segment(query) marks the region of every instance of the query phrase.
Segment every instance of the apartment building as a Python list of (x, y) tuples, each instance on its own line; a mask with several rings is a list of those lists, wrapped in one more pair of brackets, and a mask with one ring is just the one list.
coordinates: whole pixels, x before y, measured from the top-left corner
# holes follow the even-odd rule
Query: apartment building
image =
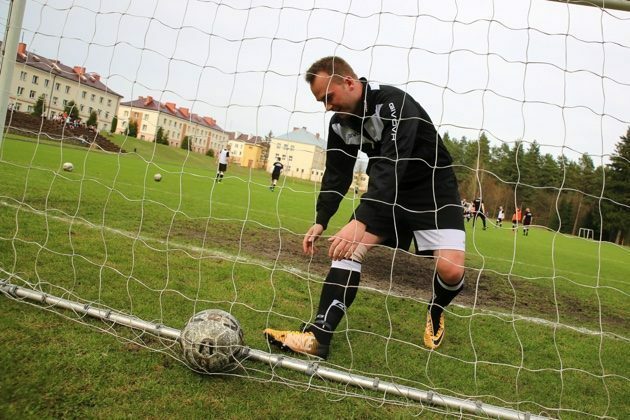
[(175, 103), (169, 102), (162, 103), (151, 96), (140, 96), (135, 100), (120, 103), (118, 111), (118, 125), (116, 131), (123, 134), (129, 126), (129, 121), (136, 121), (138, 130), (137, 137), (146, 141), (155, 141), (158, 130), (161, 126), (164, 135), (168, 140), (169, 145), (173, 147), (180, 147), (185, 137), (188, 137), (188, 146), (191, 151), (205, 154), (211, 149), (216, 153), (228, 144), (228, 134), (219, 126), (213, 118), (199, 115), (190, 112), (188, 108), (178, 107)]
[(77, 66), (70, 67), (55, 59), (50, 59), (28, 51), (26, 43), (19, 43), (17, 52), (16, 61), (9, 98), (9, 107), (14, 110), (28, 113), (33, 112), (39, 97), (44, 96), (44, 116), (50, 119), (63, 113), (69, 102), (74, 102), (79, 112), (79, 118), (82, 122), (86, 122), (94, 110), (97, 115), (97, 130), (109, 130), (122, 96), (109, 88), (101, 80), (101, 76), (94, 72), (87, 72), (85, 67)]
[(228, 135), (228, 142), (230, 149), (230, 159), (232, 163), (245, 167), (260, 169), (265, 167), (267, 163), (266, 158), (268, 156), (269, 142), (265, 138), (258, 136), (252, 136), (236, 132), (230, 132)]
[(278, 136), (271, 137), (269, 156), (266, 167), (267, 171), (271, 171), (271, 167), (275, 161), (279, 159), (284, 164), (283, 175), (288, 176), (320, 182), (322, 178), (325, 166), (325, 143), (318, 133), (314, 134), (307, 131), (306, 127), (294, 127), (291, 132)]

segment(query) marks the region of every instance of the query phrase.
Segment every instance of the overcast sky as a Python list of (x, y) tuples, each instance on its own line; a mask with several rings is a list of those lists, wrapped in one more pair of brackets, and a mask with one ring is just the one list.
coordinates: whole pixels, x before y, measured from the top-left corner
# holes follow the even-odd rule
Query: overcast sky
[[(77, 64), (101, 75), (108, 86), (128, 99), (149, 95), (215, 118), (222, 128), (258, 135), (283, 134), (297, 125), (325, 135), (330, 116), (315, 102), (302, 75), (312, 62), (326, 55), (338, 55), (349, 61), (360, 76), (407, 90), (424, 106), (440, 131), (459, 137), (478, 138), (483, 129), (495, 145), (520, 139), (542, 143), (542, 150), (556, 156), (563, 151), (573, 160), (586, 151), (598, 165), (602, 155), (613, 153), (615, 144), (630, 126), (630, 13), (538, 0), (453, 1), (355, 0), (310, 1), (270, 0), (202, 0), (28, 0), (23, 26), (23, 39), (29, 50), (72, 66)], [(8, 0), (0, 0), (1, 11), (6, 17)]]

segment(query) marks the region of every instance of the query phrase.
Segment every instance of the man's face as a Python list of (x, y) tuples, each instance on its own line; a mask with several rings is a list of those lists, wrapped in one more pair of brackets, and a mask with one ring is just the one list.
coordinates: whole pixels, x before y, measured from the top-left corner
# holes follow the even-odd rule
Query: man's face
[(346, 114), (356, 114), (359, 103), (361, 99), (362, 89), (362, 83), (349, 77), (342, 78), (338, 77), (332, 77), (324, 72), (318, 72), (311, 85), (311, 90), (317, 101), (322, 102), (327, 110), (340, 113), (340, 117), (345, 118), (350, 116)]

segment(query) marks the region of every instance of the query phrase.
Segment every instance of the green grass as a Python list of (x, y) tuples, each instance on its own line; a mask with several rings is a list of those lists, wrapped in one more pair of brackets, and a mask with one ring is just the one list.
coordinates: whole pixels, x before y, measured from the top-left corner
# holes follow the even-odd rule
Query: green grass
[[(313, 221), (317, 186), (311, 182), (283, 177), (275, 194), (268, 191), (269, 173), (230, 165), (223, 184), (214, 184), (215, 159), (117, 135), (112, 139), (130, 153), (116, 154), (10, 136), (0, 145), (0, 175), (5, 182), (0, 190), (0, 269), (11, 282), (81, 302), (90, 302), (180, 329), (195, 311), (212, 307), (232, 310), (243, 326), (248, 346), (269, 350), (259, 331), (268, 326), (294, 328), (314, 315), (322, 280), (318, 272), (308, 277), (289, 269), (294, 266), (308, 271), (308, 259), (288, 253), (285, 237), (298, 238)], [(565, 418), (592, 416), (626, 417), (630, 414), (629, 393), (628, 301), (630, 264), (629, 249), (533, 229), (527, 238), (506, 229), (473, 230), (467, 225), (467, 287), (493, 292), (496, 299), (473, 307), (474, 299), (448, 314), (446, 340), (438, 352), (427, 352), (420, 346), (423, 303), (415, 298), (399, 298), (383, 293), (361, 291), (333, 343), (332, 356), (325, 365), (422, 389)], [(232, 376), (196, 375), (179, 362), (176, 345), (152, 336), (77, 315), (71, 312), (0, 298), (1, 417), (252, 417), (380, 418), (419, 415), (441, 418), (439, 410), (395, 397), (351, 388), (249, 361)], [(329, 233), (342, 226), (356, 203), (348, 196), (329, 228)], [(65, 160), (75, 163), (72, 174), (59, 170)], [(162, 183), (152, 181), (155, 172), (163, 173)], [(534, 322), (527, 317), (550, 321), (546, 324)], [(591, 335), (585, 331), (604, 331), (603, 335)]]

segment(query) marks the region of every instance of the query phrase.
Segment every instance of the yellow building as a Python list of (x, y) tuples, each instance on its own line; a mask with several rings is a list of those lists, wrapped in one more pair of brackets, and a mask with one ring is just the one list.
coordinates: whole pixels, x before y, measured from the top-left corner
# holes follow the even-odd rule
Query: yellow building
[(265, 167), (265, 158), (266, 154), (265, 151), (268, 147), (269, 143), (264, 138), (257, 136), (248, 136), (250, 135), (234, 132), (230, 132), (228, 136), (228, 143), (230, 147), (230, 161), (243, 167), (255, 168), (259, 169)]
[(216, 153), (228, 144), (228, 135), (216, 122), (213, 118), (190, 113), (188, 108), (177, 107), (175, 103), (169, 102), (162, 103), (150, 96), (144, 97), (140, 96), (136, 100), (120, 103), (118, 114), (118, 120), (117, 133), (124, 133), (129, 126), (129, 121), (136, 121), (138, 130), (137, 137), (147, 141), (155, 141), (159, 127), (163, 129), (163, 134), (168, 140), (169, 145), (173, 147), (181, 147), (184, 138), (188, 136), (188, 146), (191, 151), (204, 154), (211, 148)]
[(118, 106), (122, 96), (112, 90), (101, 81), (101, 77), (98, 73), (92, 72), (88, 73), (85, 67), (78, 66), (70, 67), (55, 59), (50, 59), (27, 51), (27, 44), (19, 43), (17, 51), (16, 62), (8, 104), (10, 109), (23, 112), (33, 112), (36, 103), (40, 97), (44, 97), (44, 116), (49, 119), (60, 118), (68, 104), (73, 101), (78, 110), (79, 118), (83, 123), (87, 122), (92, 112), (96, 112), (97, 120), (96, 126), (98, 130), (110, 130), (112, 118), (116, 115)]
[(320, 182), (325, 168), (325, 143), (318, 133), (314, 134), (307, 131), (306, 127), (294, 127), (292, 132), (271, 138), (269, 153), (269, 157), (265, 168), (270, 172), (273, 164), (276, 160), (280, 160), (284, 166), (283, 175)]

